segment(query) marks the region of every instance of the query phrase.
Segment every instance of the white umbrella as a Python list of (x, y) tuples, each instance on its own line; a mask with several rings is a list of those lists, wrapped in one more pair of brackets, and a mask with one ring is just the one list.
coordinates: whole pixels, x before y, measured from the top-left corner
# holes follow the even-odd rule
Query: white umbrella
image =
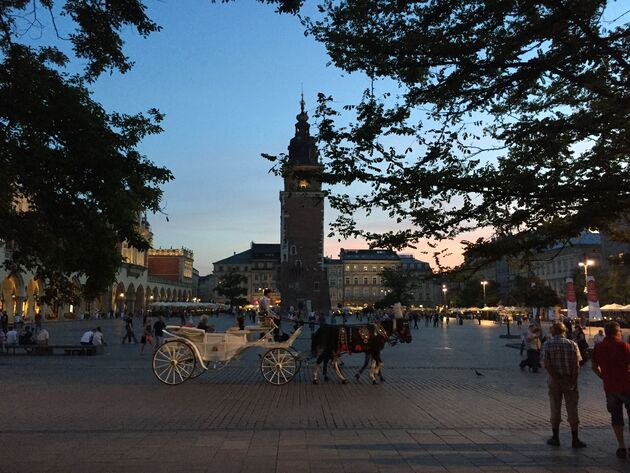
[(611, 303), (613, 304), (608, 304), (601, 307), (600, 310), (607, 311), (618, 311), (623, 310), (624, 306), (620, 305), (621, 304)]

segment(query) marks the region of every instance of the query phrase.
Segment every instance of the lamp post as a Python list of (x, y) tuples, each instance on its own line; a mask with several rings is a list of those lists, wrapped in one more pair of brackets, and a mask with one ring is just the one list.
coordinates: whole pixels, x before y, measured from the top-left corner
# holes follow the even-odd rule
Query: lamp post
[(448, 291), (448, 288), (445, 283), (444, 285), (443, 283), (442, 287), (443, 297), (443, 301), (446, 308), (446, 295)]
[(585, 284), (584, 289), (584, 290), (585, 295), (588, 291), (587, 285), (588, 271), (588, 266), (592, 266), (596, 263), (593, 260), (589, 259), (585, 259), (582, 263), (582, 261), (578, 263), (579, 267), (583, 267), (584, 269)]
[(485, 308), (487, 306), (486, 301), (486, 287), (489, 281), (483, 280), (481, 283), (483, 291), (483, 303)]

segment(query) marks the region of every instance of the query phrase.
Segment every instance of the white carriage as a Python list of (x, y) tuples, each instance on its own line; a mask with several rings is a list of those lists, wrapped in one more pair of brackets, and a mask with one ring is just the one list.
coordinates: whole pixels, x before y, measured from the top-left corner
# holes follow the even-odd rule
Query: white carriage
[(258, 348), (266, 351), (261, 357), (260, 370), (265, 380), (274, 385), (282, 385), (291, 381), (301, 367), (300, 354), (291, 347), (302, 331), (300, 326), (285, 342), (276, 342), (273, 337), (276, 326), (272, 322), (272, 326), (250, 325), (243, 330), (230, 330), (218, 333), (208, 333), (201, 329), (178, 326), (167, 326), (164, 332), (168, 339), (156, 349), (153, 356), (153, 370), (156, 377), (162, 382), (168, 385), (176, 385), (197, 377), (211, 368), (222, 368), (248, 348)]

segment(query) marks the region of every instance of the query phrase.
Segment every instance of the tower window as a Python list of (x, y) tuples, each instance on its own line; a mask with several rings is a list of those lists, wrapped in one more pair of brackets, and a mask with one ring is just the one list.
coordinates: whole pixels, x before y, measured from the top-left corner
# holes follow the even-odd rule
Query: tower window
[(320, 282), (316, 281), (314, 283), (314, 291), (319, 291), (320, 288), (319, 283)]
[(290, 254), (292, 255), (296, 255), (297, 253), (297, 249), (295, 245), (291, 245), (290, 250)]

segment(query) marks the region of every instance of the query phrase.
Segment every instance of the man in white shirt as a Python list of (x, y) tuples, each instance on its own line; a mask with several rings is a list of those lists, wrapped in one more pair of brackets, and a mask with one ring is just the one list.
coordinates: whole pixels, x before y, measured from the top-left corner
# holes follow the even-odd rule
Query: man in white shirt
[(82, 336), (80, 340), (80, 344), (83, 345), (92, 345), (92, 341), (94, 332), (91, 330), (87, 330)]
[(6, 340), (7, 345), (17, 345), (18, 343), (18, 333), (15, 327), (14, 327), (9, 330), (6, 335), (7, 341)]
[(49, 332), (44, 328), (42, 328), (36, 332), (36, 341), (37, 345), (48, 345), (49, 341)]
[(593, 337), (593, 344), (596, 345), (601, 342), (605, 339), (604, 331), (600, 329), (596, 335), (594, 336)]

